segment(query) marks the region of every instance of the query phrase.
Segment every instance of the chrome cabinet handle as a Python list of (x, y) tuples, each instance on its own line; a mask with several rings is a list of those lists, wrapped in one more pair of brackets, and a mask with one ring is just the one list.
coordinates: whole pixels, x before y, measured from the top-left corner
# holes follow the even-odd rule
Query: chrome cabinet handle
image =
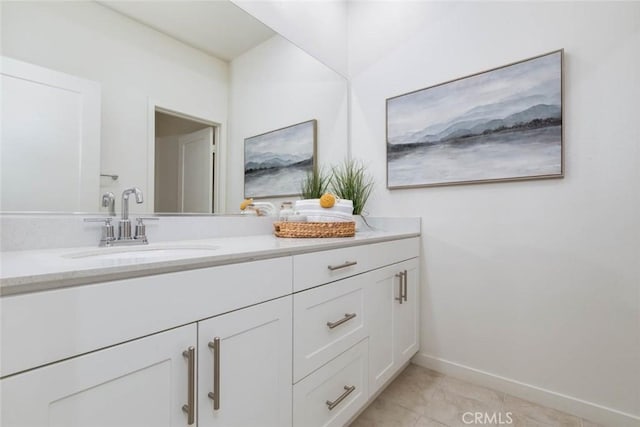
[(353, 392), (356, 388), (355, 386), (346, 386), (345, 384), (344, 388), (345, 392), (344, 392), (335, 400), (333, 402), (328, 400), (326, 402), (326, 406), (327, 404), (329, 410), (332, 410), (344, 400), (347, 396)]
[(398, 297), (393, 298), (401, 304), (403, 303), (404, 278), (405, 278), (404, 274), (402, 272), (394, 275), (399, 278), (399, 297)]
[(208, 397), (213, 400), (213, 407), (214, 411), (220, 409), (220, 341), (220, 337), (215, 337), (214, 340), (208, 343), (209, 348), (213, 349), (214, 354), (213, 375), (214, 375), (213, 382), (213, 392), (208, 392)]
[(356, 313), (345, 313), (344, 317), (341, 319), (337, 321), (333, 322), (327, 322), (326, 325), (330, 328), (328, 329), (333, 329), (342, 324), (356, 317)]
[(327, 265), (328, 269), (332, 271), (348, 267), (352, 266), (357, 265), (357, 261), (347, 261), (344, 263), (336, 266), (332, 265)]
[(182, 406), (182, 410), (187, 414), (188, 420), (188, 425), (193, 425), (195, 421), (195, 346), (190, 346), (187, 350), (182, 353), (184, 357), (188, 359), (188, 403)]
[(407, 301), (408, 288), (407, 281), (407, 270), (404, 270), (402, 274), (403, 276), (403, 281), (404, 285), (403, 290), (403, 297), (404, 301)]

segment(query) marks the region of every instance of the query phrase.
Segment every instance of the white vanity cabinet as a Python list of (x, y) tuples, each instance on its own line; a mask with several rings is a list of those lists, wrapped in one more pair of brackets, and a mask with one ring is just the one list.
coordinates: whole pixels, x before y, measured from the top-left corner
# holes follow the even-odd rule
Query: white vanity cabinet
[[(0, 425), (13, 427), (122, 426), (243, 426), (260, 416), (262, 426), (291, 426), (291, 280), (291, 257), (273, 259), (227, 265), (7, 297), (2, 298), (2, 363), (4, 377), (0, 382), (1, 413)], [(214, 362), (208, 341), (221, 337), (220, 375), (221, 407), (214, 414), (207, 394), (211, 389)]]
[(14, 427), (189, 426), (212, 427), (341, 427), (351, 420), (418, 350), (419, 239), (414, 237), (189, 270), (1, 297), (2, 341), (0, 372), (1, 425)]
[(4, 379), (0, 383), (2, 394), (2, 426), (27, 427), (147, 426), (151, 427), (195, 425), (202, 426), (247, 426), (282, 427), (291, 425), (291, 351), (291, 296), (247, 308), (67, 360)]
[(197, 345), (197, 326), (192, 324), (108, 348), (3, 379), (0, 383), (2, 400), (2, 411), (0, 425), (10, 427), (45, 427), (84, 427), (141, 426), (156, 427), (183, 426), (187, 424), (187, 417), (181, 408), (188, 403), (189, 391), (189, 359), (182, 354)]
[(2, 341), (0, 348), (0, 376), (5, 376), (135, 339), (292, 294), (292, 265), (291, 256), (264, 260), (231, 264), (127, 279), (10, 296), (0, 298), (0, 334)]
[(366, 297), (367, 307), (376, 307), (376, 315), (370, 316), (369, 333), (369, 345), (370, 349), (369, 366), (369, 389), (371, 397), (418, 351), (419, 297), (419, 266), (417, 258), (410, 260), (383, 268), (370, 273), (371, 277), (368, 284)]
[(383, 385), (387, 383), (418, 350), (418, 286), (419, 282), (418, 239), (414, 238), (350, 248), (293, 256), (294, 290), (299, 290), (293, 296), (294, 342), (293, 348), (294, 406), (293, 427), (340, 427), (353, 418)]

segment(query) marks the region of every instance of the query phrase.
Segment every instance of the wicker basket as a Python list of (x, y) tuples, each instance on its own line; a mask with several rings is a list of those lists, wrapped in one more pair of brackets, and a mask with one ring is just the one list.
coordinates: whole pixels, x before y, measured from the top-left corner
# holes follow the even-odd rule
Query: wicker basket
[(351, 237), (355, 235), (355, 222), (274, 222), (275, 235), (278, 237), (299, 238), (321, 238), (344, 237)]

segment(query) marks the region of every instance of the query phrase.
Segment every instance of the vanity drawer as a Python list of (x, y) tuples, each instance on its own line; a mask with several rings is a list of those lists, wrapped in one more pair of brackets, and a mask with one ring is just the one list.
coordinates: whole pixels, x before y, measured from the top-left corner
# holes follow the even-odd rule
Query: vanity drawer
[(322, 367), (294, 386), (293, 397), (293, 423), (294, 427), (322, 427), (342, 426), (360, 410), (367, 400), (368, 392), (368, 377), (367, 373), (368, 357), (368, 340), (364, 339), (360, 342)]
[(368, 335), (365, 308), (365, 277), (361, 275), (341, 280), (328, 285), (319, 287), (295, 294), (293, 299), (294, 333), (294, 382), (298, 381), (316, 369), (357, 343)]
[(294, 292), (300, 291), (391, 264), (415, 257), (419, 255), (419, 238), (413, 238), (404, 239), (374, 244), (357, 246), (293, 256)]

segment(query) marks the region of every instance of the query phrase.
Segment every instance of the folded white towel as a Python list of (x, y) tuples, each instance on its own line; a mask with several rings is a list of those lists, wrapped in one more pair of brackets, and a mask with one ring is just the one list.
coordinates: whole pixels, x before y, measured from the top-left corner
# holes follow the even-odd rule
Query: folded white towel
[(308, 222), (353, 222), (354, 220), (352, 215), (350, 215), (334, 212), (305, 211), (305, 215)]
[[(304, 199), (296, 201), (295, 206), (295, 211), (308, 217), (308, 221), (323, 222), (352, 221), (353, 204), (351, 200), (337, 200), (335, 205), (330, 208), (321, 208), (319, 199)], [(310, 217), (316, 218), (315, 220)]]

